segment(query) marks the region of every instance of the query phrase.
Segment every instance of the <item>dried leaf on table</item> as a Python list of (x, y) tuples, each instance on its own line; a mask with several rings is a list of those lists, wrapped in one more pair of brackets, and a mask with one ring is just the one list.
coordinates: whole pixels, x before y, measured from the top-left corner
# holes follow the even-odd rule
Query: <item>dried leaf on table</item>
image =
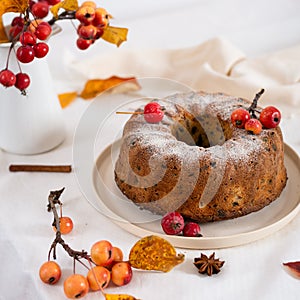
[(175, 249), (169, 242), (162, 238), (154, 235), (150, 235), (141, 239), (134, 245), (130, 251), (129, 257), (129, 261), (132, 267), (139, 269), (146, 270), (154, 270), (158, 271), (167, 272), (177, 265), (184, 261), (184, 254), (177, 254)]
[(127, 36), (128, 30), (127, 28), (122, 28), (110, 26), (107, 26), (104, 31), (102, 38), (103, 39), (108, 42), (116, 45), (119, 47), (123, 42), (127, 40)]
[(123, 78), (117, 76), (113, 76), (107, 79), (95, 79), (89, 80), (87, 81), (83, 90), (80, 94), (79, 96), (86, 100), (91, 99), (95, 97), (101, 93), (106, 90), (111, 89), (111, 92), (116, 92), (121, 93), (136, 90), (138, 90), (140, 87), (135, 77), (131, 77)]
[(6, 33), (2, 18), (3, 14), (10, 12), (21, 12), (19, 13), (25, 12), (26, 9), (29, 5), (29, 0), (1, 0), (0, 5), (0, 43), (8, 42), (9, 41), (7, 36)]
[(59, 94), (58, 97), (62, 108), (65, 108), (66, 107), (75, 100), (77, 96), (77, 92), (69, 92), (71, 93), (67, 93)]
[(105, 292), (104, 297), (105, 295), (105, 300), (140, 300), (130, 295), (126, 294), (106, 294)]
[(299, 279), (300, 279), (300, 261), (294, 261), (296, 262), (291, 262), (283, 263), (283, 264), (287, 270), (289, 274), (296, 278)]
[(65, 10), (72, 11), (77, 10), (78, 6), (78, 1), (76, 0), (64, 0), (51, 7), (50, 10), (54, 17), (57, 18), (58, 16), (59, 9), (63, 9)]

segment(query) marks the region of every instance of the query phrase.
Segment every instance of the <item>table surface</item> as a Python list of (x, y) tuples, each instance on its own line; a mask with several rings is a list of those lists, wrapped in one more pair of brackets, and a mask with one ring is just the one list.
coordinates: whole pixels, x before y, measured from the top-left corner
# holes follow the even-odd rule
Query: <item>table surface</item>
[[(1, 212), (0, 225), (0, 253), (1, 257), (0, 288), (0, 299), (65, 299), (61, 282), (55, 287), (42, 284), (38, 277), (39, 266), (46, 260), (49, 248), (54, 236), (51, 226), (52, 217), (46, 210), (48, 191), (66, 187), (61, 200), (64, 202), (64, 212), (75, 221), (74, 231), (64, 238), (75, 249), (89, 249), (94, 242), (101, 239), (106, 239), (123, 249), (126, 258), (132, 246), (139, 238), (122, 229), (96, 210), (85, 197), (81, 186), (75, 171), (69, 174), (45, 173), (9, 173), (8, 168), (10, 163), (63, 164), (73, 164), (74, 134), (80, 123), (83, 114), (88, 108), (91, 102), (77, 99), (63, 111), (66, 128), (66, 138), (60, 146), (49, 152), (37, 155), (25, 156), (0, 151), (0, 208)], [(231, 42), (249, 57), (254, 57), (298, 45), (300, 41), (300, 20), (299, 16), (300, 2), (292, 0), (261, 0), (245, 1), (229, 0), (225, 1), (189, 0), (139, 1), (135, 0), (119, 1), (103, 1), (97, 2), (113, 14), (115, 23), (129, 28), (128, 41), (121, 46), (126, 49), (172, 49), (193, 46), (212, 38), (222, 36)], [(243, 299), (253, 299), (259, 296), (260, 299), (298, 299), (299, 289), (299, 281), (286, 273), (282, 266), (282, 262), (299, 260), (300, 242), (299, 230), (300, 226), (300, 218), (299, 213), (290, 223), (280, 230), (262, 239), (240, 246), (222, 249), (200, 250), (176, 249), (187, 256), (185, 262), (168, 273), (134, 271), (133, 281), (127, 286), (107, 290), (113, 293), (129, 293), (141, 299), (239, 299), (242, 294)], [(96, 45), (86, 52), (76, 50), (74, 27), (68, 22), (61, 22), (63, 32), (58, 34), (49, 41), (51, 49), (48, 60), (57, 93), (66, 92), (78, 87), (78, 81), (64, 62), (68, 58), (80, 60), (118, 50), (108, 44)], [(214, 250), (220, 259), (225, 260), (225, 265), (218, 275), (211, 277), (200, 276), (192, 263), (194, 257), (199, 256), (200, 252), (211, 254)], [(299, 126), (299, 114), (282, 121), (282, 128), (285, 142), (291, 146), (300, 154), (300, 133), (296, 130)], [(57, 253), (65, 275), (71, 273), (72, 261), (60, 248)], [(98, 293), (90, 293), (85, 299), (102, 299)], [(103, 131), (103, 141), (112, 133)]]

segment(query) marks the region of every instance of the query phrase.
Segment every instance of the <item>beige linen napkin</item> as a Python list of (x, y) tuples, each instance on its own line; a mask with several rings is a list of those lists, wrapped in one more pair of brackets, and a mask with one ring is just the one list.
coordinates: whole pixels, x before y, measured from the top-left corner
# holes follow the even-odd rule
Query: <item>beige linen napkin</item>
[(265, 55), (255, 58), (248, 58), (238, 49), (225, 39), (216, 38), (194, 47), (173, 50), (167, 49), (125, 50), (121, 48), (113, 53), (90, 58), (79, 62), (74, 61), (71, 65), (72, 70), (79, 74), (83, 75), (85, 79), (100, 78), (106, 78), (112, 75), (143, 77), (161, 77), (178, 81), (196, 90), (203, 90), (209, 92), (221, 92), (250, 99), (263, 87), (265, 92), (260, 102), (263, 106), (270, 104), (276, 105), (289, 115), (300, 111), (300, 46)]

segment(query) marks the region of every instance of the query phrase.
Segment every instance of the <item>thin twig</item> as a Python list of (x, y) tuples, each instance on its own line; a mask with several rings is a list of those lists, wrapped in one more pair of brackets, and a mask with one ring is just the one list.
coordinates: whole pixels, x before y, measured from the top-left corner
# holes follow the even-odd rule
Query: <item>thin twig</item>
[(257, 104), (259, 99), (265, 91), (266, 90), (262, 89), (255, 95), (255, 98), (253, 100), (251, 105), (248, 110), (252, 116), (252, 117), (256, 118), (255, 111), (257, 111), (256, 108), (257, 108)]
[(56, 17), (54, 17), (48, 21), (49, 26), (50, 25), (53, 25), (56, 21), (65, 20), (70, 20), (75, 19), (75, 15), (76, 11), (65, 11), (63, 12), (55, 18)]

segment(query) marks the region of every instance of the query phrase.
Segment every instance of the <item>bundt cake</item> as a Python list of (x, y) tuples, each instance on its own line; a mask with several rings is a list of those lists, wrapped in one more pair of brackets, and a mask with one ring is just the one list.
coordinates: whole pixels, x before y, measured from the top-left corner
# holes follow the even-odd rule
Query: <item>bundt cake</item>
[(200, 222), (209, 222), (240, 217), (263, 208), (279, 197), (286, 184), (287, 175), (284, 163), (283, 140), (280, 127), (269, 129), (263, 129), (259, 135), (253, 135), (245, 130), (234, 127), (230, 120), (232, 111), (241, 107), (248, 108), (251, 103), (247, 100), (219, 93), (190, 92), (183, 94), (175, 94), (157, 101), (164, 107), (165, 114), (161, 122), (154, 124), (146, 122), (142, 114), (133, 114), (125, 125), (119, 155), (115, 165), (115, 182), (124, 195), (140, 207), (162, 215), (175, 210), (181, 213), (184, 217)]

